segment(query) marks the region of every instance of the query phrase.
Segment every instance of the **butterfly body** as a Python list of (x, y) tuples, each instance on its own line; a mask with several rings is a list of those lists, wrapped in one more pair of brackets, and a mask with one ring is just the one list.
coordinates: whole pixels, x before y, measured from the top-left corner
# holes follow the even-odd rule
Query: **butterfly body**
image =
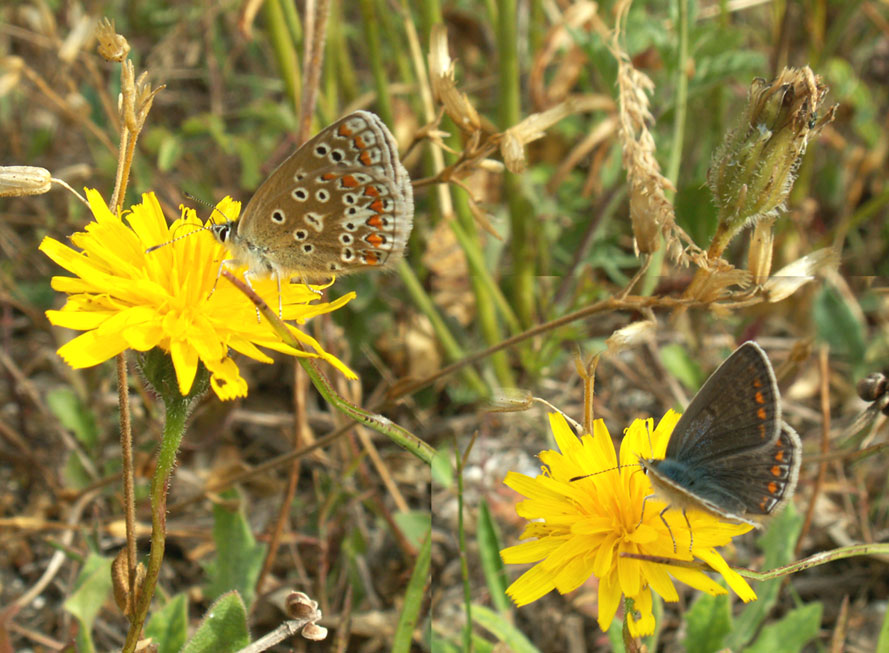
[(684, 510), (694, 508), (725, 519), (758, 526), (761, 519), (777, 512), (790, 500), (795, 489), (801, 460), (801, 442), (795, 431), (782, 421), (779, 395), (774, 373), (765, 353), (756, 343), (748, 342), (739, 347), (708, 379), (693, 399), (675, 427), (667, 447), (664, 459), (640, 459), (640, 463), (646, 471), (657, 495), (667, 501), (670, 507)]
[(304, 144), (282, 163), (257, 190), (237, 222), (227, 221), (210, 227), (216, 238), (228, 248), (234, 263), (247, 266), (250, 275), (261, 276), (275, 275), (280, 279), (298, 276), (303, 280), (316, 280), (373, 268), (391, 268), (402, 256), (412, 228), (413, 198), (409, 177), (399, 158), (394, 138), (380, 118), (367, 111), (357, 111), (333, 123)]

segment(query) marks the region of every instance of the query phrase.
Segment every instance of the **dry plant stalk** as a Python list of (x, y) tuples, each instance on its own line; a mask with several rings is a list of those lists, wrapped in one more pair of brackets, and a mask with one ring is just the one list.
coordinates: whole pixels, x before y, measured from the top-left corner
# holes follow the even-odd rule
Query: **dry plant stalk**
[(648, 96), (655, 87), (651, 79), (634, 67), (628, 53), (620, 45), (624, 22), (631, 2), (624, 0), (616, 9), (617, 17), (614, 29), (610, 34), (603, 35), (608, 39), (610, 49), (618, 64), (619, 113), (620, 123), (619, 133), (623, 150), (623, 162), (628, 176), (630, 216), (634, 235), (634, 243), (637, 253), (649, 254), (660, 248), (659, 232), (664, 234), (669, 252), (675, 260), (683, 256), (678, 242), (674, 208), (664, 191), (676, 191), (671, 182), (661, 174), (660, 167), (655, 157), (656, 145), (648, 127), (654, 120), (649, 108)]

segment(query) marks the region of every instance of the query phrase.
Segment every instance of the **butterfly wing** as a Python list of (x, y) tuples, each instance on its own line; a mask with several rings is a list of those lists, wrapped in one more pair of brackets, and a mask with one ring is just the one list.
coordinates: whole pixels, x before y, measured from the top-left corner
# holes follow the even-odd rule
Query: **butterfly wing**
[(237, 233), (248, 249), (259, 250), (270, 268), (292, 275), (297, 273), (309, 279), (394, 264), (402, 254), (412, 227), (413, 199), (409, 178), (399, 159), (394, 138), (379, 118), (370, 112), (359, 111), (340, 119), (317, 134), (280, 165), (260, 187), (246, 207)]
[(675, 427), (667, 447), (665, 459), (673, 459), (697, 468), (726, 457), (761, 448), (775, 441), (780, 433), (781, 413), (778, 388), (770, 362), (761, 347), (753, 342), (746, 342), (737, 349), (708, 379), (693, 399)]

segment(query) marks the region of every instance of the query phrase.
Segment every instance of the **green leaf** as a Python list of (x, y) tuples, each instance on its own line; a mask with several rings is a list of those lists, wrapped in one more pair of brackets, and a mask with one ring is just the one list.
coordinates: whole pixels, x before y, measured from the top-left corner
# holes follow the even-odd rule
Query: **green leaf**
[(833, 353), (847, 358), (851, 364), (856, 375), (864, 359), (865, 348), (864, 327), (859, 319), (860, 311), (853, 309), (842, 295), (832, 286), (824, 283), (813, 305), (813, 319), (815, 323), (817, 340), (828, 343)]
[[(770, 523), (768, 529), (758, 542), (765, 554), (762, 570), (770, 570), (787, 564), (794, 558), (794, 547), (802, 525), (803, 517), (798, 514), (792, 503)], [(739, 650), (751, 641), (776, 602), (782, 583), (781, 577), (758, 583), (755, 588), (759, 600), (749, 603), (735, 621), (734, 627), (725, 641), (725, 646), (733, 650)]]
[(91, 450), (95, 448), (98, 442), (98, 431), (93, 413), (89, 410), (72, 390), (66, 387), (60, 387), (50, 391), (47, 396), (47, 404), (50, 410), (65, 427), (73, 432), (76, 438), (83, 444), (85, 448)]
[(445, 447), (437, 450), (432, 462), (431, 469), (432, 477), (437, 484), (447, 488), (451, 487), (454, 481), (454, 473), (452, 461), (452, 453)]
[(814, 602), (793, 610), (778, 622), (765, 626), (754, 644), (744, 649), (745, 653), (771, 653), (777, 651), (784, 653), (792, 653), (802, 650), (807, 643), (818, 636), (819, 632), (823, 605), (819, 602)]
[(887, 608), (879, 634), (876, 650), (879, 651), (885, 651), (889, 650), (889, 610)]
[(152, 614), (145, 629), (145, 636), (152, 638), (157, 647), (157, 653), (176, 653), (181, 650), (186, 641), (188, 621), (187, 612), (187, 596), (181, 593), (176, 595), (166, 602), (164, 606)]
[(247, 624), (247, 611), (244, 603), (237, 592), (230, 592), (221, 596), (210, 608), (205, 615), (203, 621), (194, 635), (182, 649), (182, 653), (228, 653), (237, 651), (249, 644), (249, 634)]
[(472, 614), (473, 622), (493, 634), (499, 642), (503, 642), (512, 653), (538, 653), (538, 649), (534, 645), (522, 632), (513, 625), (502, 615), (485, 606), (472, 603)]
[(390, 651), (394, 653), (411, 651), (413, 632), (416, 626), (421, 608), (424, 604), (424, 597), (429, 581), (429, 574), (431, 555), (431, 528), (429, 528), (423, 542), (404, 596), (404, 604), (398, 622)]
[[(218, 504), (213, 507), (214, 520), (213, 535), (216, 546), (216, 559), (206, 566), (210, 581), (206, 591), (209, 596), (214, 598), (232, 590), (238, 591), (246, 604), (251, 604), (254, 597), (254, 589), (265, 555), (265, 545), (256, 543), (241, 506), (237, 511), (231, 511)], [(223, 499), (240, 500), (239, 492), (232, 489), (222, 493)]]
[(491, 515), (487, 502), (482, 498), (478, 512), (477, 537), (482, 568), (494, 608), (503, 613), (511, 612), (512, 606), (506, 594), (507, 582), (505, 567), (500, 556), (502, 545), (501, 539), (495, 522)]
[(684, 643), (686, 650), (707, 653), (721, 649), (724, 638), (731, 630), (731, 612), (728, 594), (713, 596), (702, 592), (686, 615), (687, 633)]
[(421, 546), (431, 526), (431, 514), (427, 511), (410, 511), (395, 513), (394, 519), (404, 535), (411, 544), (416, 547)]
[(663, 346), (660, 351), (662, 363), (668, 372), (677, 378), (688, 388), (692, 390), (698, 389), (702, 384), (704, 380), (704, 376), (698, 363), (691, 358), (685, 348), (677, 344)]
[(173, 169), (180, 159), (183, 152), (182, 142), (179, 137), (173, 134), (170, 134), (161, 140), (157, 154), (157, 165), (160, 170), (167, 172)]
[(94, 621), (111, 592), (112, 587), (111, 566), (112, 559), (100, 556), (91, 552), (88, 556), (76, 579), (73, 592), (64, 602), (64, 608), (76, 617), (81, 627), (78, 636), (79, 649), (85, 653), (89, 653), (94, 650), (90, 633)]

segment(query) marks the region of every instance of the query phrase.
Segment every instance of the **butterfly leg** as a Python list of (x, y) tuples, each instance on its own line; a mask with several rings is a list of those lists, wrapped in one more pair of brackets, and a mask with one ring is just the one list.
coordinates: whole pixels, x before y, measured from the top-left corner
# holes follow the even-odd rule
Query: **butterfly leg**
[(673, 545), (673, 550), (675, 554), (677, 551), (677, 543), (670, 527), (664, 516), (664, 515), (672, 506), (668, 505), (658, 514), (662, 522), (666, 527), (670, 534)]
[[(686, 523), (688, 527), (690, 540), (689, 547), (689, 553), (693, 552), (692, 551), (693, 545), (693, 534), (691, 526), (685, 509), (683, 507), (682, 512), (685, 519)], [(674, 552), (675, 550), (675, 540), (674, 542)]]
[(214, 284), (207, 297), (208, 300), (214, 293), (218, 284), (218, 281), (224, 268), (227, 263), (235, 263), (235, 259), (226, 259), (222, 260), (219, 266)]
[[(246, 284), (251, 291), (256, 292), (252, 284), (250, 279), (251, 275), (249, 270), (244, 272), (244, 280)], [(255, 307), (256, 312), (257, 322), (260, 323), (261, 321), (261, 314), (258, 306)], [(280, 298), (280, 292), (279, 294), (279, 300)]]
[(282, 303), (281, 282), (280, 272), (276, 269), (274, 270), (277, 287), (278, 301), (278, 315), (279, 319), (283, 319), (283, 307)]
[(300, 274), (300, 280), (303, 285), (309, 290), (320, 297), (323, 293), (309, 284), (304, 275)]

